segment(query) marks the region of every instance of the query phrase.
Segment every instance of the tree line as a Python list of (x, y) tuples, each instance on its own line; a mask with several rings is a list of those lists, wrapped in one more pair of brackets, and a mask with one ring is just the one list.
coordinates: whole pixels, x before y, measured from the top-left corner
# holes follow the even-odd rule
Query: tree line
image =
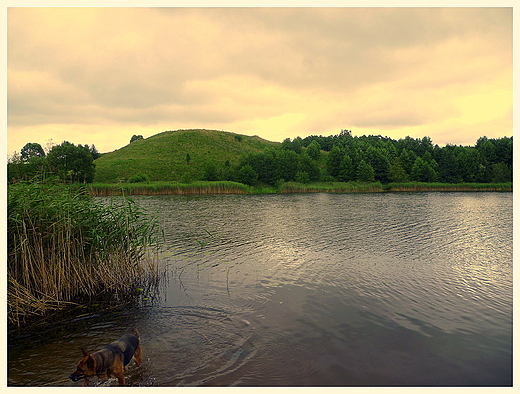
[(243, 160), (242, 165), (259, 180), (273, 185), (281, 180), (302, 182), (319, 181), (347, 181), (370, 182), (378, 181), (384, 184), (392, 182), (400, 182), (487, 183), (512, 182), (513, 154), (513, 141), (511, 136), (495, 139), (484, 137), (479, 138), (474, 146), (458, 146), (449, 144), (443, 147), (433, 144), (430, 137), (417, 138), (407, 137), (397, 140), (380, 136), (352, 136), (351, 131), (343, 130), (337, 135), (324, 137), (312, 135), (304, 138), (287, 139), (283, 141), (280, 149), (250, 155)]
[[(392, 182), (495, 183), (512, 182), (513, 154), (513, 137), (492, 138), (480, 137), (474, 146), (448, 145), (441, 147), (433, 144), (430, 137), (417, 138), (407, 137), (398, 140), (380, 136), (353, 136), (350, 130), (342, 130), (339, 134), (329, 136), (313, 135), (306, 137), (286, 138), (279, 147), (260, 152), (252, 153), (242, 157), (238, 165), (231, 165), (228, 160), (224, 163), (204, 162), (202, 180), (214, 181), (229, 180), (251, 185), (259, 182), (273, 185), (290, 181), (305, 183), (321, 181), (326, 182), (378, 182), (385, 184)], [(27, 143), (19, 154), (12, 157), (8, 164), (8, 180), (27, 180), (34, 176), (58, 178), (65, 182), (93, 182), (95, 167), (94, 160), (100, 156), (94, 145), (75, 145), (66, 141), (52, 147), (46, 155), (39, 143)], [(190, 163), (190, 157), (187, 153), (186, 162)], [(134, 135), (133, 140), (143, 138)], [(187, 182), (193, 179), (180, 179)]]
[(95, 165), (94, 160), (101, 156), (94, 145), (76, 145), (65, 140), (61, 144), (52, 146), (47, 153), (45, 151), (39, 143), (27, 143), (21, 150), (19, 154), (15, 153), (8, 161), (8, 182), (21, 181), (28, 181), (36, 179), (41, 180), (57, 179), (64, 183), (89, 183), (93, 182), (95, 171)]

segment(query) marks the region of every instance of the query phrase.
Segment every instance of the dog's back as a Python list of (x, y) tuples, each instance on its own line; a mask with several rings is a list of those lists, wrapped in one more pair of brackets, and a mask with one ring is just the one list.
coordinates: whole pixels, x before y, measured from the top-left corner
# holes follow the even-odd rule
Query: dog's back
[(134, 330), (134, 333), (135, 334), (126, 334), (117, 340), (104, 347), (101, 352), (105, 351), (114, 355), (116, 354), (120, 355), (125, 367), (130, 362), (139, 344), (139, 334), (135, 332), (138, 330)]

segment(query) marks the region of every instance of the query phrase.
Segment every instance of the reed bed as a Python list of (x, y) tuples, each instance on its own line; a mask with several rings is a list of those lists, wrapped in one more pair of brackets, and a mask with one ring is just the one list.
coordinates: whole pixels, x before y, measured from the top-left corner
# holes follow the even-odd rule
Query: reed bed
[(161, 275), (158, 265), (157, 251), (158, 229), (157, 223), (152, 220), (129, 199), (122, 199), (100, 202), (87, 195), (84, 188), (73, 188), (62, 185), (18, 184), (8, 187), (8, 257), (7, 261), (8, 295), (8, 324), (18, 327), (33, 316), (44, 316), (52, 311), (67, 309), (69, 306), (96, 302), (113, 303), (124, 303), (134, 301), (136, 294), (149, 292), (158, 285)]
[(384, 188), (389, 191), (463, 191), (479, 191), (484, 192), (489, 191), (510, 192), (513, 190), (513, 186), (512, 182), (504, 183), (457, 183), (453, 184), (447, 183), (434, 183), (412, 182), (406, 183), (390, 183)]
[(280, 193), (310, 193), (317, 192), (334, 193), (357, 192), (383, 192), (383, 185), (379, 182), (370, 183), (354, 182), (339, 182), (317, 183), (305, 184), (293, 182), (287, 182), (280, 186)]
[(88, 187), (88, 193), (94, 196), (138, 195), (177, 195), (200, 194), (245, 194), (250, 192), (250, 187), (241, 183), (228, 181), (217, 181), (211, 182), (206, 182), (181, 183), (173, 182), (155, 182), (145, 183), (105, 184), (93, 184)]

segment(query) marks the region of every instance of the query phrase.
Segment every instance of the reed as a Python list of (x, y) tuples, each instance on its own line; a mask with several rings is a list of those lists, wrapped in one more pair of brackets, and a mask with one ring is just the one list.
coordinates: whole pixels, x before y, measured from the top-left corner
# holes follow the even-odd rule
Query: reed
[(157, 249), (157, 223), (152, 220), (129, 199), (98, 201), (87, 195), (84, 188), (74, 188), (61, 185), (27, 184), (16, 184), (8, 187), (8, 253), (7, 266), (8, 288), (8, 321), (10, 325), (19, 326), (32, 316), (43, 316), (52, 311), (64, 309), (72, 305), (96, 302), (117, 303), (131, 302), (139, 288), (148, 292), (157, 285), (161, 275), (158, 266)]
[(453, 184), (447, 183), (435, 183), (413, 182), (409, 182), (407, 183), (391, 183), (385, 186), (385, 190), (390, 191), (483, 191), (481, 192), (490, 191), (509, 192), (513, 190), (513, 182), (501, 183), (457, 183)]
[(199, 194), (244, 194), (250, 192), (250, 187), (241, 183), (228, 181), (201, 181), (189, 183), (167, 182), (134, 183), (106, 184), (96, 183), (88, 186), (88, 193), (94, 196), (134, 195), (176, 195)]
[(310, 193), (315, 192), (334, 193), (357, 192), (383, 192), (383, 187), (380, 182), (369, 183), (355, 182), (328, 182), (304, 184), (293, 182), (288, 182), (280, 185), (280, 193)]

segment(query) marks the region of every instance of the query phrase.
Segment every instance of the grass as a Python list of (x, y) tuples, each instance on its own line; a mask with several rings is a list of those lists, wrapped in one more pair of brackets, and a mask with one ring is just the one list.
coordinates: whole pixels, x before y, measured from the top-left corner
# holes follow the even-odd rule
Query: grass
[(29, 184), (15, 184), (8, 187), (8, 252), (7, 267), (8, 289), (8, 322), (10, 326), (18, 327), (33, 317), (42, 316), (74, 306), (101, 302), (106, 304), (132, 302), (137, 294), (148, 294), (158, 283), (161, 276), (154, 248), (158, 241), (157, 223), (151, 220), (129, 199), (122, 199), (100, 202), (87, 195), (84, 189), (57, 185)]
[(454, 184), (446, 183), (434, 183), (412, 182), (406, 183), (391, 183), (385, 186), (385, 190), (390, 191), (513, 191), (513, 182), (503, 183), (458, 183)]
[(307, 183), (285, 182), (275, 186), (261, 184), (251, 187), (238, 182), (224, 181), (197, 181), (192, 183), (166, 182), (132, 183), (106, 184), (96, 183), (88, 186), (88, 193), (95, 196), (134, 195), (177, 195), (200, 194), (261, 194), (284, 193), (314, 193), (318, 192), (327, 193), (372, 192), (398, 192), (421, 191), (512, 191), (512, 183), (462, 183), (458, 184), (409, 182), (405, 183), (392, 183), (384, 185), (379, 182), (370, 183), (354, 182), (321, 182)]
[(241, 183), (228, 181), (198, 181), (190, 183), (170, 182), (129, 183), (113, 184), (108, 184), (96, 183), (88, 186), (88, 193), (95, 196), (132, 195), (172, 195), (195, 194), (243, 194), (250, 193), (251, 189), (250, 187)]
[(148, 177), (150, 181), (180, 181), (184, 176), (193, 179), (202, 179), (204, 172), (204, 165), (209, 163), (221, 168), (228, 162), (230, 166), (238, 165), (241, 157), (249, 153), (262, 151), (270, 147), (278, 147), (279, 143), (268, 141), (256, 136), (248, 136), (227, 132), (212, 130), (179, 130), (175, 131), (166, 131), (142, 140), (135, 141), (118, 150), (104, 154), (95, 161), (96, 169), (94, 183), (114, 183), (128, 180), (132, 177), (141, 174)]
[(383, 185), (379, 182), (370, 183), (354, 182), (321, 182), (305, 184), (293, 182), (288, 182), (281, 185), (280, 190), (281, 193), (298, 193), (321, 192), (331, 193), (352, 192), (383, 192)]

